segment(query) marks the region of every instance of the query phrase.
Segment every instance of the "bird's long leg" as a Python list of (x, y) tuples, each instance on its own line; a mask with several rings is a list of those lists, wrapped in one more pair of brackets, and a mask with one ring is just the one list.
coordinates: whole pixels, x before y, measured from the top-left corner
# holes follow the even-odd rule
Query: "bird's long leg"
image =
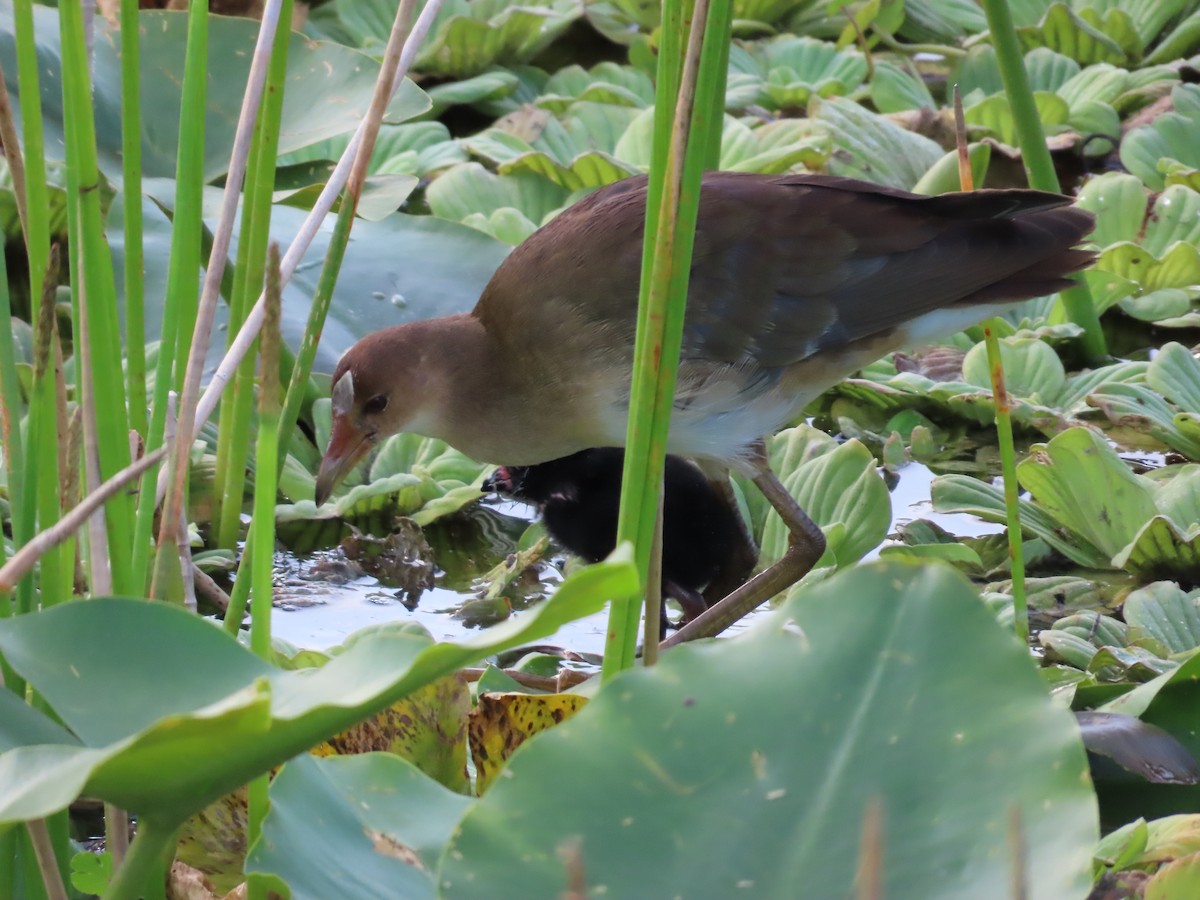
[(827, 541), (820, 529), (795, 501), (771, 469), (764, 444), (759, 440), (747, 462), (751, 466), (752, 480), (782, 518), (789, 531), (788, 545), (781, 559), (734, 591), (660, 644), (662, 649), (693, 639), (715, 636), (765, 601), (790, 587), (812, 568), (824, 553)]

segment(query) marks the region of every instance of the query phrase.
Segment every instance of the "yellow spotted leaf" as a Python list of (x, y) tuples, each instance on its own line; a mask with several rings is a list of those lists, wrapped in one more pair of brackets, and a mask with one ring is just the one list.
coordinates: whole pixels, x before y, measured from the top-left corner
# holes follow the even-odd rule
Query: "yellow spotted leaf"
[(477, 774), (477, 792), (482, 794), (503, 768), (512, 754), (526, 739), (559, 723), (575, 714), (586, 702), (586, 697), (574, 694), (556, 694), (534, 695), (513, 692), (481, 694), (477, 708), (470, 715), (469, 736), (471, 751)]

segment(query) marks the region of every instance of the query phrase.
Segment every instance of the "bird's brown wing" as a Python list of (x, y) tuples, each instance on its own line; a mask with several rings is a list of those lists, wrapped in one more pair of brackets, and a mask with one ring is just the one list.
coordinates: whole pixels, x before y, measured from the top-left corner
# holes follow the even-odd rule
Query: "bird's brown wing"
[(1032, 191), (991, 191), (923, 198), (842, 179), (793, 175), (770, 180), (712, 179), (707, 185), (693, 261), (684, 357), (768, 368), (787, 366), (826, 350), (852, 345), (944, 307), (1037, 296), (1060, 289), (1066, 275), (1086, 265), (1092, 254), (1073, 248), (1091, 230), (1091, 214), (1067, 206), (1065, 198)]
[[(684, 366), (736, 365), (749, 377), (755, 369), (766, 372), (876, 336), (924, 314), (952, 305), (1031, 297), (1058, 290), (1067, 274), (1086, 265), (1092, 254), (1072, 248), (1091, 230), (1092, 218), (1059, 196), (1021, 189), (923, 197), (847, 179), (808, 175), (774, 177), (712, 172), (705, 179), (693, 261), (683, 348)], [(635, 325), (646, 183), (640, 176), (599, 190), (568, 210), (517, 248), (497, 273), (474, 312), (490, 328), (500, 321), (514, 352), (544, 353), (557, 366), (569, 365), (574, 352), (628, 354)]]

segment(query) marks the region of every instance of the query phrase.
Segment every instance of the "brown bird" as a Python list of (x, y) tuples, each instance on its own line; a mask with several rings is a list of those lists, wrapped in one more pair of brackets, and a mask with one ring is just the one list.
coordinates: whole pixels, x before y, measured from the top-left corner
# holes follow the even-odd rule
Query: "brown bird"
[[(824, 176), (711, 173), (704, 176), (668, 452), (697, 460), (715, 480), (732, 465), (750, 476), (789, 525), (793, 540), (786, 557), (742, 589), (764, 598), (784, 588), (814, 564), (824, 550), (823, 535), (794, 502), (767, 466), (761, 440), (800, 416), (806, 404), (835, 382), (890, 351), (953, 333), (1001, 311), (1007, 303), (1055, 292), (1094, 255), (1076, 246), (1093, 228), (1093, 217), (1060, 195), (1018, 189), (922, 196), (849, 179)], [(341, 359), (333, 376), (333, 432), (317, 478), (317, 502), (322, 503), (345, 473), (382, 438), (402, 430), (440, 438), (476, 460), (514, 466), (533, 465), (591, 448), (624, 446), (648, 180), (640, 175), (597, 190), (534, 233), (501, 264), (472, 312), (385, 328), (358, 341)]]

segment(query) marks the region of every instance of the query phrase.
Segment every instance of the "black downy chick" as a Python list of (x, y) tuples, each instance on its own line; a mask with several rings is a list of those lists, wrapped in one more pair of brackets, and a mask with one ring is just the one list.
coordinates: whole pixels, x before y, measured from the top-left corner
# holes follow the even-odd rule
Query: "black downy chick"
[[(592, 564), (605, 558), (615, 547), (624, 449), (599, 447), (533, 466), (498, 468), (483, 487), (538, 507), (549, 535), (564, 549)], [(689, 621), (708, 608), (701, 591), (717, 576), (730, 553), (742, 545), (742, 529), (739, 514), (717, 493), (698, 467), (683, 458), (668, 456), (665, 463), (662, 581), (663, 597), (675, 599), (684, 610), (683, 621)]]

